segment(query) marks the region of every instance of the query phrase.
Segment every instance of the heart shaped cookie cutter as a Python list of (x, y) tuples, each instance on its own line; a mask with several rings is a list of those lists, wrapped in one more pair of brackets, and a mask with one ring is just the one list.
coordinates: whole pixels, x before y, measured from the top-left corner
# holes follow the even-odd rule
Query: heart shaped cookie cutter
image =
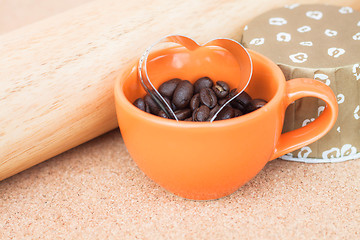
[(179, 121), (171, 107), (165, 100), (164, 98), (158, 91), (150, 80), (147, 69), (147, 63), (148, 57), (152, 49), (157, 45), (161, 43), (175, 43), (180, 45), (191, 51), (193, 51), (200, 47), (213, 46), (220, 47), (228, 51), (232, 54), (239, 65), (241, 75), (237, 89), (241, 89), (238, 93), (223, 104), (210, 120), (210, 122), (213, 122), (224, 107), (241, 94), (247, 87), (251, 79), (253, 71), (253, 64), (250, 55), (244, 47), (239, 43), (231, 39), (225, 38), (219, 38), (211, 40), (206, 43), (201, 45), (191, 38), (181, 35), (169, 35), (162, 38), (147, 48), (139, 60), (138, 69), (138, 75), (142, 85), (146, 91), (151, 97), (165, 113), (170, 118)]

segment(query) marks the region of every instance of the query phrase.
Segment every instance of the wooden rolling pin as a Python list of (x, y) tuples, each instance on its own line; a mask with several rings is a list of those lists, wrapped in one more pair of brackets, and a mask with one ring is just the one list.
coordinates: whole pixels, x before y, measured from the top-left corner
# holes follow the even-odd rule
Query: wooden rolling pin
[[(227, 37), (239, 40), (242, 27), (253, 17), (269, 9), (295, 2), (290, 0), (269, 1), (265, 0), (229, 0), (225, 1), (211, 0), (184, 1), (150, 0), (128, 1), (110, 0), (99, 0), (6, 34), (0, 37), (0, 180), (4, 179), (115, 128), (117, 124), (113, 100), (113, 81), (115, 76), (138, 57), (152, 43), (166, 34), (182, 34), (190, 36), (201, 43), (216, 37)], [(341, 1), (341, 3), (359, 10), (360, 4), (358, 0)], [(295, 1), (298, 2), (339, 4), (337, 0)]]

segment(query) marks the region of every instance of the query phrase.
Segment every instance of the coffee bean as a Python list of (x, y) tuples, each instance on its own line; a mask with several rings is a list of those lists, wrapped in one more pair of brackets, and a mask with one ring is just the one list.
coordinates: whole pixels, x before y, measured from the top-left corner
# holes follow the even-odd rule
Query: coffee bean
[(224, 98), (219, 100), (218, 99), (218, 104), (221, 106), (225, 104), (229, 99), (228, 98)]
[(235, 116), (235, 113), (233, 108), (229, 106), (225, 106), (218, 115), (217, 114), (216, 120), (224, 120), (232, 118)]
[(229, 98), (230, 98), (234, 97), (237, 93), (237, 88), (232, 89), (229, 93)]
[(137, 98), (139, 99), (136, 99), (133, 103), (136, 107), (143, 111), (147, 110), (146, 109), (146, 105), (145, 101), (141, 98)]
[[(252, 99), (244, 90), (240, 95), (235, 98), (234, 101), (235, 101), (241, 104), (245, 107)], [(229, 98), (231, 98), (237, 94), (237, 89), (232, 89), (229, 94)]]
[(267, 102), (265, 100), (261, 99), (254, 99), (250, 101), (247, 106), (247, 111), (250, 112), (254, 111), (264, 106)]
[(182, 109), (186, 107), (189, 103), (193, 95), (194, 91), (194, 87), (189, 81), (185, 80), (179, 83), (176, 88), (173, 95), (172, 101), (176, 107), (178, 109)]
[(148, 104), (146, 104), (145, 112), (150, 113), (151, 113), (151, 112), (150, 108)]
[[(159, 87), (159, 91), (168, 105), (169, 105), (176, 115), (177, 119), (185, 121), (210, 121), (222, 106), (231, 98), (237, 95), (237, 89), (232, 89), (230, 92), (229, 85), (225, 82), (221, 81), (217, 81), (214, 87), (212, 80), (206, 76), (197, 80), (193, 86), (188, 80), (172, 79), (164, 83)], [(252, 99), (244, 90), (240, 95), (235, 98), (230, 104), (225, 106), (217, 116), (215, 120), (224, 120), (240, 116), (260, 108), (264, 106), (267, 102), (262, 99)], [(133, 103), (135, 106), (142, 110), (164, 118), (173, 118), (167, 116), (148, 93), (144, 98), (138, 98)]]
[(184, 109), (177, 110), (174, 112), (175, 114), (178, 119), (179, 120), (183, 120), (190, 117), (192, 113), (192, 111), (188, 108)]
[(237, 117), (243, 115), (243, 112), (241, 110), (234, 108), (234, 117)]
[(156, 114), (160, 117), (164, 118), (168, 118), (168, 117), (164, 111), (162, 110), (158, 111), (158, 114)]
[[(246, 112), (247, 111), (246, 108), (247, 104), (253, 99), (244, 91), (238, 96), (230, 103), (232, 107), (233, 107), (242, 111), (242, 112)], [(229, 94), (229, 98), (231, 98), (237, 94), (237, 89), (233, 89)]]
[(200, 94), (198, 93), (194, 95), (190, 101), (190, 109), (193, 111), (199, 107), (200, 105)]
[(138, 99), (134, 101), (134, 105), (140, 109), (148, 113), (152, 113), (151, 112), (149, 105), (141, 98), (138, 98)]
[(205, 77), (198, 79), (194, 84), (194, 89), (195, 93), (199, 93), (201, 89), (206, 88), (211, 88), (213, 85), (213, 83), (211, 79), (207, 77)]
[(147, 95), (145, 95), (144, 99), (145, 103), (149, 106), (150, 110), (150, 112), (156, 115), (157, 115), (160, 110), (160, 108), (157, 104), (148, 93)]
[(216, 113), (220, 108), (220, 105), (217, 104), (213, 109), (211, 109), (208, 119), (210, 121)]
[(207, 106), (203, 105), (201, 106), (194, 111), (192, 117), (194, 122), (195, 121), (206, 121), (208, 118), (210, 113), (210, 109)]
[(245, 106), (253, 99), (244, 91), (235, 99), (238, 101), (244, 105), (242, 106)]
[(238, 109), (243, 112), (247, 112), (246, 107), (245, 107), (239, 102), (235, 100), (237, 99), (234, 99), (234, 100), (230, 102), (230, 104), (233, 108)]
[(226, 82), (222, 81), (217, 81), (215, 86), (212, 87), (214, 88), (212, 88), (218, 98), (224, 98), (229, 94), (230, 88), (228, 84)]
[(171, 102), (169, 98), (165, 97), (163, 97), (169, 106), (170, 106), (173, 111), (177, 110), (176, 109), (175, 105)]
[(158, 89), (159, 93), (164, 97), (172, 98), (174, 92), (177, 86), (181, 81), (180, 79), (176, 78), (169, 80), (161, 84)]
[(203, 104), (210, 108), (211, 108), (215, 107), (217, 103), (217, 99), (216, 95), (212, 89), (210, 88), (204, 88), (200, 90), (200, 99)]

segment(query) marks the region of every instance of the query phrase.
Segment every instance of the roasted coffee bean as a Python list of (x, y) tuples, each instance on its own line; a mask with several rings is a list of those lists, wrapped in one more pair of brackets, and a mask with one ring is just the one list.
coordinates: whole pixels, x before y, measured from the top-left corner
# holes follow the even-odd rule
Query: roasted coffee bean
[(150, 110), (150, 112), (156, 115), (157, 115), (160, 110), (161, 110), (160, 108), (157, 104), (148, 93), (147, 95), (145, 95), (144, 99), (145, 103), (149, 106)]
[(196, 94), (191, 98), (190, 103), (190, 109), (193, 111), (199, 107), (200, 105), (200, 94), (198, 93)]
[(181, 81), (180, 79), (176, 78), (169, 80), (161, 84), (158, 89), (159, 93), (164, 97), (167, 97), (171, 99), (175, 90), (177, 86)]
[(146, 107), (145, 108), (145, 112), (150, 113), (151, 113), (151, 111), (149, 105), (146, 103), (145, 102)]
[(169, 98), (165, 97), (164, 98), (167, 103), (171, 108), (174, 112), (176, 109), (175, 105), (173, 104)]
[(265, 100), (261, 99), (254, 99), (250, 101), (247, 106), (247, 111), (250, 112), (254, 111), (264, 106), (267, 102)]
[(238, 101), (243, 104), (243, 106), (249, 105), (247, 104), (253, 99), (244, 91), (235, 99)]
[(228, 93), (229, 95), (230, 88), (228, 84), (226, 82), (222, 81), (217, 81), (215, 86), (212, 87), (214, 88), (212, 88), (218, 98), (221, 99), (227, 97)]
[(176, 88), (173, 95), (172, 101), (176, 107), (178, 109), (182, 109), (188, 106), (189, 103), (193, 95), (194, 91), (194, 87), (189, 81), (185, 80), (179, 83)]
[(237, 117), (243, 115), (243, 112), (241, 110), (234, 108), (234, 117)]
[(136, 99), (133, 103), (134, 105), (135, 106), (141, 110), (144, 111), (146, 110), (146, 105), (145, 101), (141, 98)]
[[(253, 99), (244, 91), (232, 101), (233, 107), (237, 108), (241, 110), (241, 107), (238, 107), (239, 104), (241, 104), (243, 108), (247, 107), (245, 106)], [(231, 98), (237, 94), (237, 89), (232, 89), (230, 93), (229, 94), (229, 98)]]
[[(237, 94), (237, 89), (232, 89), (230, 92), (229, 85), (225, 82), (221, 81), (217, 81), (214, 87), (212, 80), (206, 76), (197, 80), (193, 86), (188, 80), (172, 79), (164, 83), (159, 87), (159, 91), (168, 105), (169, 105), (176, 115), (177, 119), (184, 121), (210, 121), (219, 110), (226, 102)], [(253, 99), (245, 92), (243, 92), (233, 100), (230, 104), (225, 106), (217, 116), (215, 120), (223, 120), (237, 117), (263, 107), (267, 102), (262, 99)], [(164, 112), (151, 97), (148, 93), (143, 99), (139, 98), (132, 103), (137, 107), (142, 110), (164, 118), (173, 118), (167, 116)]]
[(204, 88), (200, 90), (200, 99), (203, 104), (210, 108), (211, 108), (215, 107), (217, 103), (217, 99), (216, 95), (212, 89), (210, 88)]
[(184, 109), (177, 110), (174, 112), (176, 116), (178, 119), (179, 120), (183, 120), (190, 117), (192, 115), (192, 111), (188, 108)]
[(194, 111), (192, 117), (194, 122), (195, 121), (206, 121), (208, 118), (210, 113), (210, 109), (207, 106), (203, 105), (201, 106)]
[(208, 119), (210, 121), (212, 118), (220, 108), (220, 105), (217, 104), (213, 109), (211, 109)]
[(157, 115), (160, 117), (164, 118), (168, 118), (168, 117), (164, 111), (163, 110), (159, 110)]
[(229, 93), (229, 96), (227, 97), (231, 98), (234, 97), (237, 93), (237, 88), (232, 89)]
[(213, 82), (210, 78), (206, 77), (205, 77), (198, 79), (194, 84), (194, 89), (195, 93), (199, 93), (201, 89), (206, 88), (211, 88), (213, 86)]
[(245, 107), (239, 102), (235, 100), (237, 99), (234, 99), (234, 100), (230, 102), (230, 104), (233, 108), (238, 109), (243, 112), (247, 112), (246, 107)]
[(218, 99), (218, 104), (221, 106), (226, 103), (229, 99), (228, 98), (224, 98), (219, 100)]
[(150, 113), (151, 113), (151, 110), (148, 104), (146, 104), (146, 107), (145, 112)]
[(219, 113), (216, 118), (216, 120), (224, 120), (232, 118), (235, 116), (235, 113), (233, 108), (229, 106), (225, 106)]
[[(244, 91), (238, 96), (230, 103), (232, 107), (241, 110), (242, 112), (246, 112), (246, 105), (250, 102), (252, 98)], [(233, 89), (229, 94), (229, 98), (231, 98), (237, 94), (237, 89)]]

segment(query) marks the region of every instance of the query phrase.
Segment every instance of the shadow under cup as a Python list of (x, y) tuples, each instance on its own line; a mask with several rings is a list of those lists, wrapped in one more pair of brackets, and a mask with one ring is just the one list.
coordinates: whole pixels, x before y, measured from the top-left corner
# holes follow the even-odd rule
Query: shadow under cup
[[(138, 79), (136, 66), (131, 68), (124, 74), (118, 77), (115, 88), (115, 97), (119, 126), (126, 146), (131, 156), (145, 174), (170, 192), (185, 198), (201, 200), (216, 199), (231, 194), (257, 174), (272, 157), (275, 147), (281, 133), (284, 118), (285, 106), (283, 99), (285, 92), (285, 79), (280, 69), (272, 61), (254, 52), (250, 51), (254, 67), (253, 76), (246, 91), (253, 98), (261, 98), (269, 101), (264, 107), (253, 112), (233, 119), (211, 122), (178, 122), (149, 114), (138, 109), (132, 104), (134, 100), (146, 94)], [(202, 47), (192, 53), (181, 47), (160, 50), (150, 55), (148, 63), (149, 77), (157, 89), (162, 82), (175, 78), (185, 79), (194, 83), (200, 77), (208, 76), (214, 81), (226, 81), (233, 89), (238, 86), (240, 71), (239, 66), (229, 51), (216, 47)]]

